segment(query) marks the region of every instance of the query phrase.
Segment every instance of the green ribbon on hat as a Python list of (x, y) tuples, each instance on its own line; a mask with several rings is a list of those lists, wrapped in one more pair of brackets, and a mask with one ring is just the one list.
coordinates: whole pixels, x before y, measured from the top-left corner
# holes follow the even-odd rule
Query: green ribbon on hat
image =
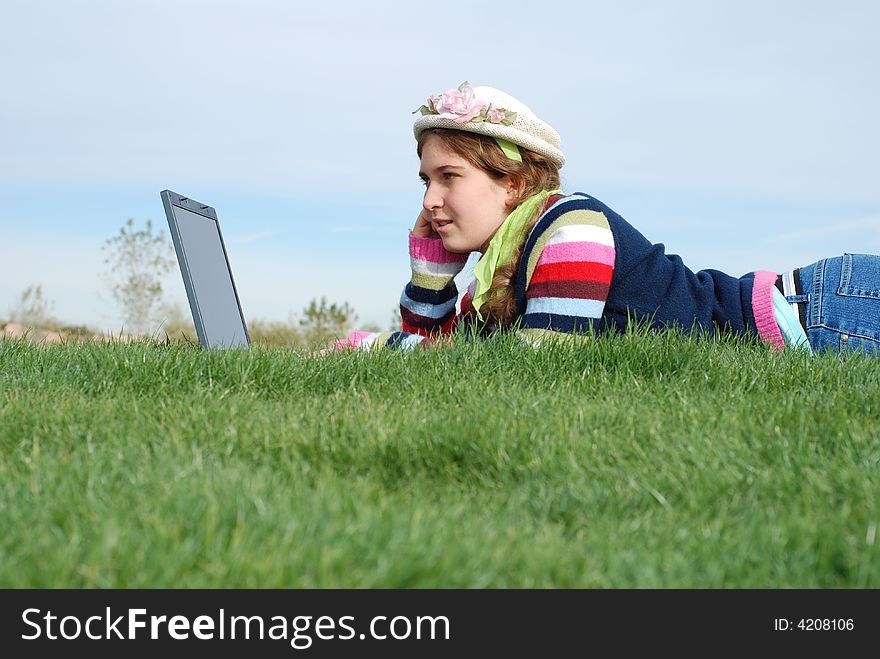
[(495, 136), (494, 138), (497, 143), (507, 158), (517, 162), (522, 162), (522, 157), (517, 145), (503, 138)]
[(479, 310), (485, 303), (497, 268), (510, 262), (515, 250), (525, 238), (524, 231), (529, 222), (546, 203), (550, 196), (561, 193), (561, 190), (545, 190), (529, 197), (519, 204), (507, 217), (490, 241), (484, 254), (474, 268), (474, 273), (477, 282), (473, 304), (479, 320), (485, 320)]

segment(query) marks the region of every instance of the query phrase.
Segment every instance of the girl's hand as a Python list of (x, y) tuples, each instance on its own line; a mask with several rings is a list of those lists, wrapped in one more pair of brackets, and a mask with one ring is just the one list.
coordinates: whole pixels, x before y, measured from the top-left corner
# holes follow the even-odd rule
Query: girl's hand
[(441, 237), (434, 230), (430, 222), (430, 216), (427, 210), (422, 209), (417, 219), (414, 227), (412, 233), (415, 237), (424, 238), (438, 239)]
[(353, 352), (358, 348), (345, 340), (335, 339), (329, 342), (325, 347), (319, 350), (315, 350), (308, 353), (310, 357), (325, 357), (331, 354), (347, 352)]

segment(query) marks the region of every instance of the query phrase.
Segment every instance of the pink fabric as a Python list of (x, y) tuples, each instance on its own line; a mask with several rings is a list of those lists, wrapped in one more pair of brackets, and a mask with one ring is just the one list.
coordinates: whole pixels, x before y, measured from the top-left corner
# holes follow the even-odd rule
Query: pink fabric
[(773, 303), (773, 292), (778, 274), (773, 272), (765, 271), (755, 271), (752, 295), (752, 304), (755, 321), (760, 337), (772, 345), (776, 349), (781, 351), (784, 347), (784, 338), (776, 321)]
[(372, 335), (373, 332), (356, 330), (352, 332), (344, 339), (337, 339), (335, 343), (337, 349), (343, 350), (346, 349), (357, 349), (359, 346), (362, 340)]
[(409, 240), (410, 257), (436, 263), (453, 263), (464, 262), (468, 259), (468, 254), (458, 254), (447, 251), (443, 246), (442, 240), (438, 239), (425, 238), (417, 237), (410, 233)]
[(615, 267), (615, 248), (591, 242), (566, 242), (564, 243), (550, 244), (545, 246), (537, 263), (542, 264), (568, 262), (593, 262)]

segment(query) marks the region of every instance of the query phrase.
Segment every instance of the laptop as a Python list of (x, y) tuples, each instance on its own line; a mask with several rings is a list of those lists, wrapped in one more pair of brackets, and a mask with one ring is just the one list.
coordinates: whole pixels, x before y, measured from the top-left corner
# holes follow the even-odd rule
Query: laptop
[(250, 341), (215, 209), (209, 206), (169, 190), (165, 190), (160, 193), (199, 341), (202, 348), (220, 348), (249, 347)]

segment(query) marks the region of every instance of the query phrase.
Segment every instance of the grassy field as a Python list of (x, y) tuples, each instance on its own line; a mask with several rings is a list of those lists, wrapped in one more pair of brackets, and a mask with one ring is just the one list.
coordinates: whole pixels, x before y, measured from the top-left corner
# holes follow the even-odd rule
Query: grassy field
[(880, 360), (859, 356), (810, 358), (797, 353), (773, 354), (760, 345), (700, 342), (672, 334), (619, 336), (534, 350), (507, 336), (414, 353), (342, 354), (319, 358), (273, 348), (210, 354), (182, 345), (129, 344), (37, 346), (18, 340), (0, 342), (0, 587), (758, 587), (880, 587)]

